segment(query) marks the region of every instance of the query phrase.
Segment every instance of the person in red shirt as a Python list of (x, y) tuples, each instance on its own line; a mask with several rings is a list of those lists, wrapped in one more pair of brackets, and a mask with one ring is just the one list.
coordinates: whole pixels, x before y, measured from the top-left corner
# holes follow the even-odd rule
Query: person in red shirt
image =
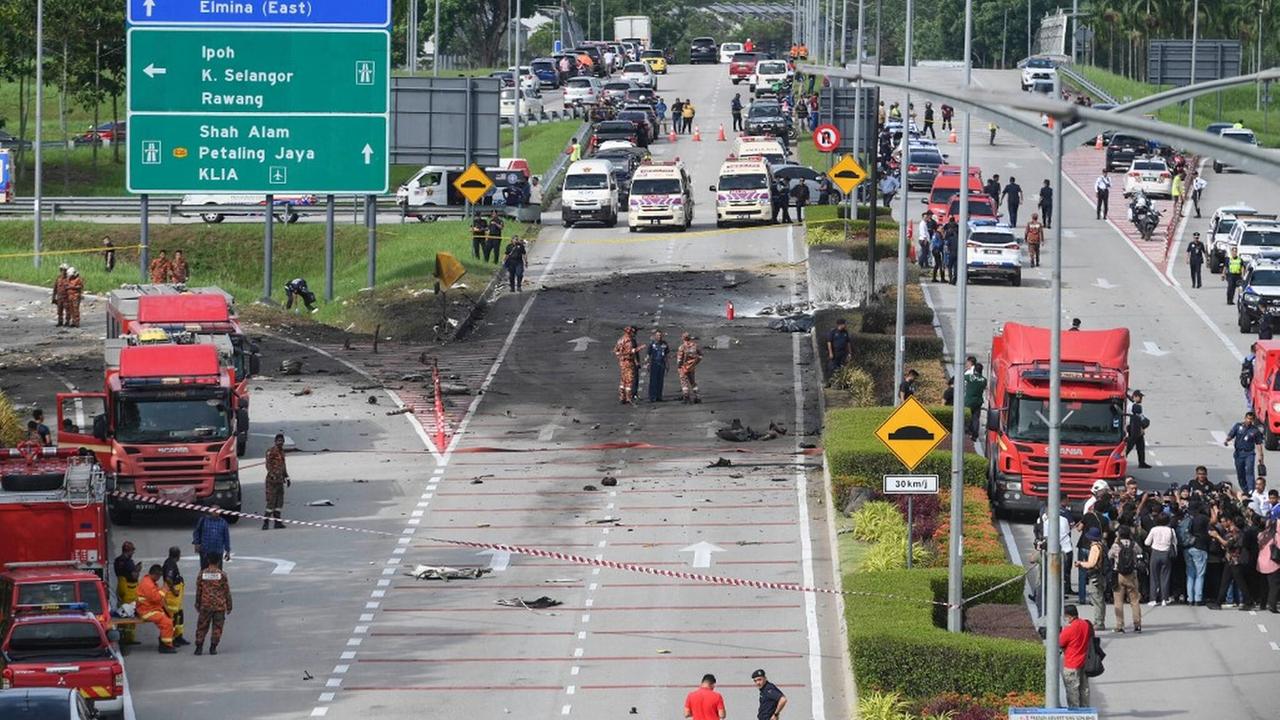
[(1068, 708), (1090, 707), (1088, 677), (1084, 672), (1084, 668), (1089, 644), (1093, 636), (1093, 628), (1089, 622), (1080, 619), (1076, 605), (1067, 605), (1064, 609), (1064, 614), (1068, 621), (1061, 631), (1059, 637), (1059, 645), (1063, 652), (1063, 678), (1066, 690), (1066, 703)]
[(707, 674), (703, 677), (699, 688), (689, 693), (686, 698), (684, 709), (684, 717), (694, 720), (723, 720), (726, 716), (725, 704), (722, 695), (715, 690), (716, 680), (714, 674)]

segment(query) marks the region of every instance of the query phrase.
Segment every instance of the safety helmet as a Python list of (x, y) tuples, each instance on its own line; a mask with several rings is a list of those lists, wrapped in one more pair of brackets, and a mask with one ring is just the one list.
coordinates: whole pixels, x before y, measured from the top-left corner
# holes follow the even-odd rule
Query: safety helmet
[(73, 267), (69, 267), (67, 270), (68, 277), (74, 277), (78, 275), (77, 269)]
[(69, 266), (68, 265), (67, 263), (61, 263), (59, 266), (59, 270), (67, 270)]
[(1110, 489), (1110, 487), (1106, 480), (1100, 479), (1094, 482), (1091, 488), (1092, 493), (1097, 494)]

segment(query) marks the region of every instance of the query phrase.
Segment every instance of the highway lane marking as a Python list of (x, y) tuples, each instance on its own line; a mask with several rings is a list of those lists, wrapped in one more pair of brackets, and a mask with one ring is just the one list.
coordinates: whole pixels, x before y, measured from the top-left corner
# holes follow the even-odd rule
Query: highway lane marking
[(1269, 631), (1268, 630), (1264, 624), (1259, 623), (1257, 625), (1259, 632), (1263, 633), (1267, 633)]

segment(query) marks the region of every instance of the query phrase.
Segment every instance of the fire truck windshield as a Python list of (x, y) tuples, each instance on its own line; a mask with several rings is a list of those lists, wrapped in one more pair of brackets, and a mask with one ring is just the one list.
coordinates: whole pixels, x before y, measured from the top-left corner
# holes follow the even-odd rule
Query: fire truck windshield
[(208, 442), (224, 440), (231, 435), (231, 421), (226, 400), (222, 396), (176, 392), (163, 394), (121, 394), (116, 403), (116, 421), (115, 434), (117, 441), (125, 443)]
[[(1118, 401), (1063, 401), (1062, 442), (1066, 444), (1116, 443), (1122, 439), (1123, 411)], [(1008, 428), (1011, 439), (1035, 442), (1047, 442), (1049, 438), (1049, 428), (1048, 424), (1049, 404), (1047, 399), (1043, 399), (1012, 396), (1009, 402)]]

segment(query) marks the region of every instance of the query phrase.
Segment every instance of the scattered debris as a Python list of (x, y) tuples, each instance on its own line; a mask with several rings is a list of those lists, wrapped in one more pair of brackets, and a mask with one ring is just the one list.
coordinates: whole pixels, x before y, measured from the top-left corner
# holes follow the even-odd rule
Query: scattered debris
[(319, 499), (307, 503), (308, 506), (319, 507), (331, 507), (335, 506), (335, 502), (330, 499)]
[(817, 447), (816, 444), (804, 442), (799, 444), (799, 447), (803, 449), (813, 449)]
[(471, 395), (471, 389), (465, 385), (454, 383), (441, 383), (441, 395)]
[(371, 395), (367, 397), (367, 404), (375, 405), (378, 404), (378, 400), (376, 396)]
[(785, 482), (788, 480), (785, 478), (770, 478), (771, 483), (772, 482)]
[(745, 474), (739, 473), (732, 473), (728, 475), (732, 479), (741, 479), (746, 476), (743, 475)]
[(581, 582), (581, 578), (549, 578), (544, 580), (544, 583), (551, 584), (569, 584)]
[(411, 382), (424, 382), (427, 378), (421, 373), (407, 373), (400, 377), (400, 381)]
[(723, 457), (719, 457), (716, 461), (712, 463), (707, 466), (708, 468), (723, 467), (729, 467), (733, 465), (732, 461)]
[(502, 598), (495, 601), (497, 605), (509, 607), (519, 607), (527, 609), (542, 609), (554, 607), (562, 605), (562, 602), (551, 598), (547, 596), (541, 596), (535, 599), (527, 600), (519, 597), (509, 598)]
[(483, 480), (479, 478), (475, 478), (470, 481), (470, 484), (474, 485), (483, 484)]
[(813, 316), (804, 314), (791, 315), (774, 321), (770, 324), (771, 329), (781, 332), (797, 333), (806, 333), (812, 331), (814, 324), (814, 320)]
[(487, 567), (462, 567), (462, 568), (443, 566), (415, 565), (412, 571), (405, 574), (421, 580), (439, 580), (478, 579), (493, 571)]
[(606, 475), (601, 481), (601, 485), (608, 487), (612, 487), (617, 486), (617, 479), (610, 475)]
[(298, 390), (291, 393), (294, 396), (306, 396), (312, 394), (312, 388), (305, 386)]
[[(356, 483), (366, 483), (370, 482), (366, 479), (359, 478), (361, 479), (354, 479), (353, 482)], [(329, 450), (327, 448), (323, 450), (325, 451)]]
[(308, 681), (314, 679), (314, 676), (308, 671), (304, 669), (303, 678), (304, 681)]
[(371, 385), (354, 386), (352, 389), (353, 392), (381, 389), (384, 387), (380, 384), (373, 384)]
[(280, 375), (298, 375), (302, 373), (303, 361), (295, 358), (289, 358), (280, 362)]
[(602, 525), (609, 524), (616, 525), (621, 522), (621, 518), (616, 516), (605, 516), (605, 517), (588, 520), (586, 524), (593, 525)]
[(387, 416), (391, 416), (403, 414), (409, 414), (414, 412), (413, 406), (405, 406), (401, 408), (396, 410), (386, 412), (385, 415)]
[(671, 654), (672, 651), (668, 649), (659, 649), (655, 651), (658, 654), (662, 654), (664, 655)]
[(589, 484), (583, 486), (583, 490), (586, 491), (597, 491), (598, 489), (596, 486)]
[(491, 524), (486, 522), (487, 523), (477, 523), (474, 527), (481, 528), (487, 528), (491, 527)]

